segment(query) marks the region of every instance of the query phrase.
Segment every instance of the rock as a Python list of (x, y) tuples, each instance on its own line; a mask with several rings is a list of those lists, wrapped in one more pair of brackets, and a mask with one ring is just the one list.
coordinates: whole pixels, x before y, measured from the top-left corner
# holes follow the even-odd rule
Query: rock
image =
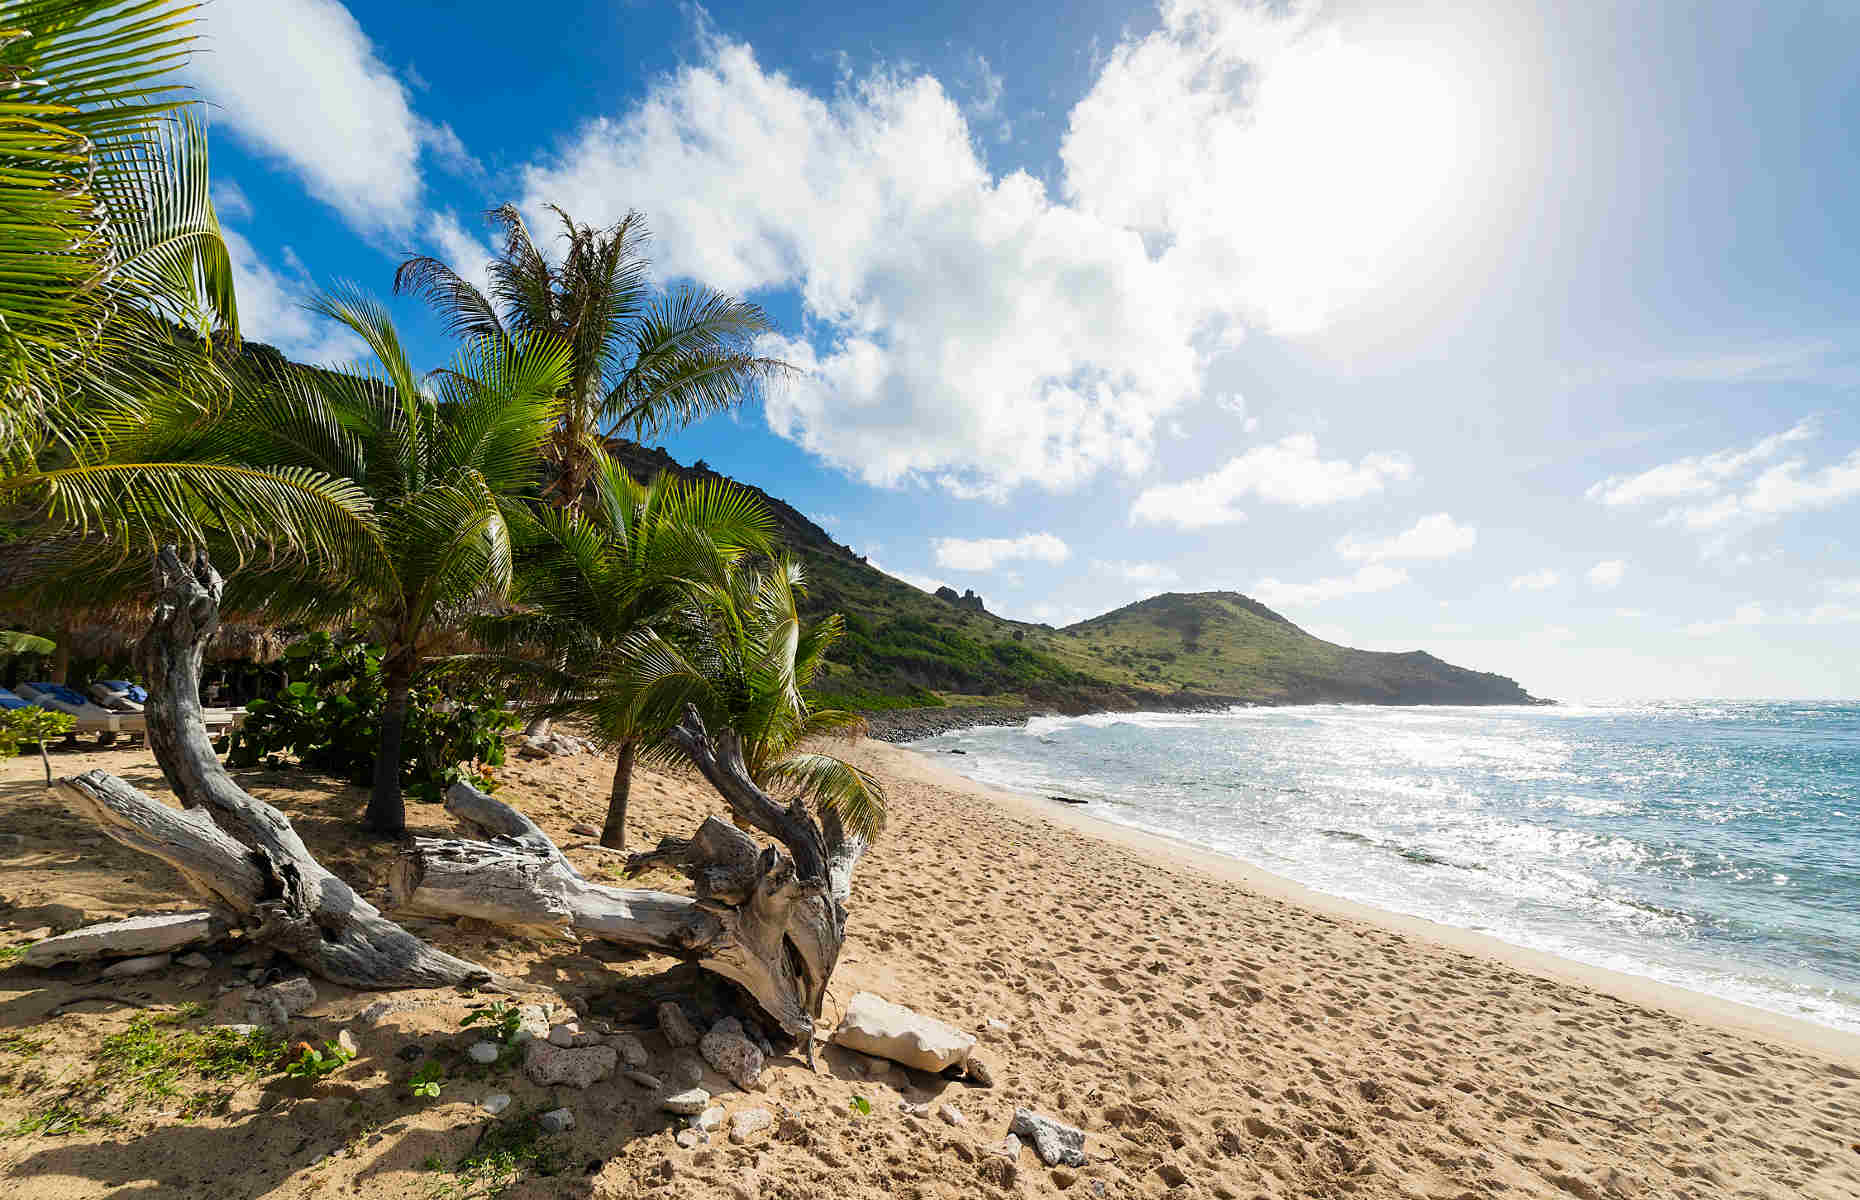
[(175, 959), (175, 963), (194, 969), (210, 969), (213, 965), (212, 959), (201, 953), (196, 951), (182, 955)]
[(663, 1082), (657, 1077), (639, 1070), (626, 1070), (621, 1073), (623, 1077), (643, 1088), (656, 1092), (663, 1088)]
[(1084, 1136), (1083, 1131), (1025, 1108), (1016, 1108), (1009, 1131), (1032, 1141), (1036, 1154), (1049, 1166), (1083, 1167), (1087, 1161), (1083, 1150)]
[(929, 1103), (914, 1103), (907, 1101), (900, 1101), (899, 1108), (906, 1116), (921, 1117), (927, 1116), (930, 1108)]
[(605, 1043), (615, 1048), (621, 1059), (628, 1067), (637, 1069), (645, 1067), (651, 1059), (643, 1044), (636, 1036), (628, 1033), (620, 1033), (608, 1036)]
[(721, 1107), (714, 1106), (706, 1109), (695, 1118), (694, 1127), (707, 1133), (718, 1128), (725, 1122), (725, 1110)]
[(483, 1065), (488, 1065), (496, 1062), (500, 1055), (501, 1050), (498, 1044), (488, 1041), (480, 1041), (471, 1045), (467, 1052), (468, 1056), (473, 1062)]
[(338, 1047), (352, 1057), (359, 1055), (359, 1045), (353, 1033), (349, 1029), (345, 1028), (338, 1032), (336, 1040)]
[(1012, 1133), (1008, 1133), (1002, 1143), (996, 1148), (996, 1152), (1011, 1161), (1018, 1159), (1022, 1148), (1022, 1144), (1019, 1137)]
[(1155, 1168), (1155, 1173), (1169, 1189), (1179, 1188), (1188, 1182), (1188, 1178), (1185, 1172), (1176, 1164), (1164, 1161)]
[(664, 1096), (660, 1102), (661, 1108), (668, 1112), (680, 1115), (696, 1115), (701, 1113), (708, 1107), (711, 1098), (708, 1092), (701, 1088), (694, 1087)]
[(987, 1032), (1004, 1035), (1011, 1032), (1011, 1025), (1003, 1019), (992, 1017), (986, 1020), (984, 1027)]
[[(720, 1023), (700, 1040), (699, 1049), (705, 1060), (745, 1091), (754, 1089), (757, 1085), (764, 1060), (762, 1051), (742, 1033), (740, 1024), (731, 1020)], [(736, 1026), (734, 1031), (725, 1028), (726, 1024)]]
[(559, 1108), (543, 1113), (538, 1119), (538, 1124), (544, 1133), (553, 1135), (565, 1132), (575, 1127), (575, 1116), (569, 1108)]
[(415, 1061), (425, 1056), (425, 1047), (416, 1041), (406, 1045), (396, 1052), (396, 1057), (401, 1060), (410, 1062)]
[(514, 1040), (519, 1044), (524, 1044), (533, 1039), (546, 1039), (552, 1027), (548, 1008), (541, 1004), (532, 1003), (523, 1005), (519, 1009), (519, 1026)]
[(554, 1024), (549, 1031), (547, 1037), (549, 1043), (560, 1048), (572, 1048), (576, 1043), (576, 1039), (581, 1032), (578, 1024), (573, 1022)]
[(695, 1129), (687, 1129), (679, 1131), (675, 1139), (680, 1148), (693, 1149), (708, 1142), (707, 1135)]
[(599, 838), (601, 831), (585, 823), (579, 823), (569, 827), (569, 833), (578, 836)]
[(288, 1016), (297, 1016), (316, 1004), (317, 994), (312, 983), (306, 977), (286, 979), (257, 991), (260, 998), (275, 998)]
[(941, 1021), (923, 1016), (867, 991), (853, 995), (841, 1022), (830, 1039), (834, 1044), (936, 1074), (966, 1061), (975, 1044), (975, 1038)]
[(682, 1089), (696, 1086), (702, 1082), (705, 1073), (703, 1060), (694, 1053), (687, 1050), (675, 1056), (671, 1064), (670, 1076), (672, 1085)]
[(1057, 1189), (1064, 1190), (1069, 1188), (1076, 1182), (1078, 1177), (1073, 1170), (1063, 1167), (1053, 1168), (1051, 1175), (1051, 1179)]
[(525, 1071), (529, 1078), (539, 1086), (565, 1086), (584, 1088), (611, 1075), (618, 1064), (618, 1054), (611, 1046), (601, 1045), (565, 1049), (546, 1040), (533, 1040), (527, 1043)]
[(172, 963), (172, 957), (169, 953), (140, 956), (121, 960), (103, 969), (99, 977), (108, 979), (125, 978), (151, 973), (165, 969)]
[(683, 1047), (695, 1045), (699, 1040), (698, 1032), (680, 1006), (674, 1002), (667, 1001), (660, 1004), (657, 1013), (660, 1030), (672, 1047)]
[(759, 1200), (761, 1193), (761, 1180), (755, 1172), (746, 1172), (727, 1185), (732, 1200)]
[(412, 1009), (435, 1001), (403, 997), (380, 1000), (366, 1006), (356, 1017), (356, 1021), (366, 1027), (371, 1027), (387, 1016)]
[(995, 1082), (993, 1071), (983, 1059), (971, 1055), (964, 1064), (964, 1079), (980, 1087), (992, 1088)]
[(947, 1124), (953, 1127), (965, 1126), (968, 1122), (961, 1112), (953, 1106), (944, 1104), (938, 1107), (938, 1116)]
[[(26, 948), (21, 958), (23, 965), (38, 968), (69, 961), (85, 961), (133, 950), (145, 951), (141, 957), (156, 957), (214, 937), (216, 923), (209, 912), (193, 912), (156, 914), (83, 927), (36, 941)], [(83, 914), (77, 912), (75, 924), (82, 923)]]
[(499, 1114), (507, 1108), (512, 1101), (512, 1097), (504, 1093), (495, 1093), (485, 1098), (481, 1107), (487, 1112), (493, 1115)]
[(736, 1113), (731, 1120), (730, 1141), (734, 1144), (743, 1145), (754, 1135), (771, 1127), (773, 1123), (773, 1117), (769, 1110), (757, 1108), (743, 1110)]

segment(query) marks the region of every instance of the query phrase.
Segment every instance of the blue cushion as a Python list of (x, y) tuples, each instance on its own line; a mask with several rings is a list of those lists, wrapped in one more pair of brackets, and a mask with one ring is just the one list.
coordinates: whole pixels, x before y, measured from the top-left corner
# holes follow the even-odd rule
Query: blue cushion
[(113, 680), (100, 681), (104, 687), (123, 694), (129, 699), (137, 703), (146, 703), (148, 698), (146, 690), (140, 686), (127, 681)]
[(34, 682), (27, 684), (40, 694), (73, 706), (88, 706), (91, 702), (79, 693), (65, 685), (46, 682)]
[(15, 710), (33, 706), (31, 704), (7, 689), (0, 688), (0, 709)]

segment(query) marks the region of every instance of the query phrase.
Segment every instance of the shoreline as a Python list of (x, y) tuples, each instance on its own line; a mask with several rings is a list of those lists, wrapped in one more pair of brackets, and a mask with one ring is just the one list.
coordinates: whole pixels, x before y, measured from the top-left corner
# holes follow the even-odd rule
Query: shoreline
[(1328, 917), (1373, 926), (1386, 932), (1422, 939), (1438, 947), (1483, 958), (1535, 976), (1596, 991), (1622, 1001), (1742, 1035), (1760, 1037), (1860, 1067), (1860, 1034), (1638, 975), (1586, 963), (1505, 941), (1495, 936), (1389, 910), (1320, 891), (1241, 859), (1200, 847), (1181, 839), (1146, 831), (1091, 815), (1090, 810), (983, 784), (936, 761), (932, 752), (897, 743), (881, 743), (886, 764), (919, 780), (981, 800), (1014, 816), (1044, 821), (1093, 840), (1121, 847), (1168, 869), (1186, 869)]

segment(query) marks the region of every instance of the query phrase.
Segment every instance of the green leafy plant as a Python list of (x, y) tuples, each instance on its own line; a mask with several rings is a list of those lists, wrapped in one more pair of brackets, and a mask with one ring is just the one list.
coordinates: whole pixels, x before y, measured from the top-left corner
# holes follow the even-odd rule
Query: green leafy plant
[(533, 1111), (487, 1124), (470, 1152), (448, 1168), (436, 1155), (426, 1159), (427, 1170), (454, 1175), (450, 1186), (441, 1185), (433, 1194), (453, 1197), (490, 1198), (502, 1195), (529, 1174), (552, 1177), (564, 1166), (559, 1151), (541, 1128)]
[(460, 1022), (462, 1028), (478, 1025), (488, 1026), (487, 1032), (492, 1033), (507, 1046), (515, 1046), (522, 1023), (522, 1017), (519, 1009), (502, 1001), (493, 1001), (484, 1008), (478, 1009), (466, 1015)]
[(854, 1112), (862, 1116), (869, 1116), (872, 1111), (872, 1107), (868, 1099), (862, 1096), (854, 1095), (849, 1102), (849, 1108)]
[(440, 1095), (443, 1087), (444, 1069), (437, 1062), (428, 1061), (410, 1078), (409, 1087), (411, 1094), (417, 1097), (436, 1098)]
[[(318, 632), (287, 647), (284, 663), (293, 680), (272, 696), (251, 701), (244, 726), (232, 735), (228, 762), (247, 768), (293, 754), (302, 765), (364, 785), (373, 781), (380, 744), (380, 723), (386, 698), (380, 648)], [(437, 803), (452, 784), (463, 779), (484, 790), (496, 790), (496, 781), (485, 769), (502, 765), (505, 759), (503, 735), (518, 724), (492, 688), (464, 681), (449, 681), (445, 689), (428, 682), (413, 687), (405, 728), (400, 786), (418, 799)]]
[(46, 741), (62, 736), (75, 728), (76, 719), (72, 715), (51, 711), (35, 705), (21, 708), (0, 710), (0, 760), (17, 756), (25, 745), (36, 745), (42, 761), (47, 785), (52, 783), (52, 773), (45, 747)]
[(299, 1057), (285, 1066), (284, 1072), (287, 1076), (315, 1081), (323, 1078), (346, 1066), (355, 1056), (334, 1041), (328, 1041), (320, 1051), (306, 1043), (298, 1043)]

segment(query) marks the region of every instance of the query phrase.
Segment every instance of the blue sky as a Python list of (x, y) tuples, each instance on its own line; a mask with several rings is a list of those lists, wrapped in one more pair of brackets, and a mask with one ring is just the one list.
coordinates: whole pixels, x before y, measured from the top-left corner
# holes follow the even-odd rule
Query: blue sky
[[(314, 283), (349, 278), (384, 293), (406, 251), (436, 252), (469, 273), (490, 253), (482, 210), (506, 200), (599, 223), (644, 210), (661, 270), (751, 295), (781, 324), (769, 348), (807, 371), (764, 404), (678, 434), (667, 449), (765, 487), (904, 580), (976, 589), (999, 614), (1063, 624), (1163, 590), (1240, 589), (1327, 638), (1374, 649), (1424, 649), (1558, 696), (1860, 696), (1860, 79), (1860, 11), (1844, 3), (1563, 5), (1433, 3), (921, 5), (902, 10), (558, 3), (533, 20), (488, 3), (215, 0), (191, 76), (213, 107), (215, 180), (239, 267), (245, 332), (307, 359), (342, 361), (356, 348), (298, 307)], [(395, 305), (421, 361), (439, 366), (450, 348), (416, 304)]]

